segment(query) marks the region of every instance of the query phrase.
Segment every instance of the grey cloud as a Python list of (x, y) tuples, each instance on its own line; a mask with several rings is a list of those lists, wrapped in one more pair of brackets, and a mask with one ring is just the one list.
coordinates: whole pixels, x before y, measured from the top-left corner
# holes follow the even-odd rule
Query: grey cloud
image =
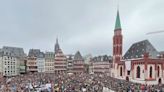
[[(65, 54), (71, 53), (75, 53), (78, 49), (84, 54), (91, 53), (95, 55), (102, 54), (112, 54), (112, 40), (117, 8), (117, 0), (13, 0), (5, 1), (0, 1), (0, 33), (1, 31), (0, 38), (0, 46), (6, 45), (23, 47), (27, 53), (29, 48), (37, 48), (43, 51), (50, 50), (48, 51), (53, 51), (56, 37), (59, 37), (59, 42)], [(163, 50), (164, 44), (157, 45), (160, 43), (163, 43), (163, 34), (145, 35), (147, 32), (159, 30), (163, 29), (164, 21), (164, 12), (162, 12), (164, 8), (163, 5), (164, 1), (162, 0), (119, 0), (119, 8), (121, 20), (123, 36), (124, 36), (124, 52), (129, 48), (131, 44), (135, 42), (140, 40), (149, 39), (155, 47), (159, 50)]]

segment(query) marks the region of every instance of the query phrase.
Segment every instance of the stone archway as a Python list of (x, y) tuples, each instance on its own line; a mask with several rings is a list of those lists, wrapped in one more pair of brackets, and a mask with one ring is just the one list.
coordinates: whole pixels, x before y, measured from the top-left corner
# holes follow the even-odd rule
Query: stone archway
[(159, 78), (158, 83), (159, 84), (163, 83), (162, 82), (161, 78)]

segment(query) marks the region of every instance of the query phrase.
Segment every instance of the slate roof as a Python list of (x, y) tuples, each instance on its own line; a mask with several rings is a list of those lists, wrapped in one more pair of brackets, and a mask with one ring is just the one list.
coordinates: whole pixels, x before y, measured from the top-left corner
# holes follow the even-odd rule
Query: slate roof
[(112, 61), (112, 57), (111, 56), (103, 55), (101, 56), (93, 57), (92, 60), (94, 62), (101, 62), (108, 61)]
[(77, 51), (74, 57), (74, 60), (83, 60), (83, 58), (80, 52), (78, 51)]
[(38, 57), (36, 58), (45, 58), (45, 56), (44, 52), (40, 52)]
[(157, 56), (159, 53), (158, 52), (148, 40), (144, 40), (133, 44), (125, 54), (123, 58), (126, 59), (127, 59), (142, 58), (144, 54), (145, 53), (149, 53), (149, 57), (153, 58), (157, 58)]
[(8, 55), (16, 57), (26, 57), (25, 53), (24, 52), (23, 48), (15, 47), (4, 46), (1, 50), (1, 53), (0, 54), (3, 55)]
[(39, 57), (40, 54), (40, 50), (38, 49), (30, 49), (28, 55), (28, 57), (34, 57), (32, 56), (36, 57)]

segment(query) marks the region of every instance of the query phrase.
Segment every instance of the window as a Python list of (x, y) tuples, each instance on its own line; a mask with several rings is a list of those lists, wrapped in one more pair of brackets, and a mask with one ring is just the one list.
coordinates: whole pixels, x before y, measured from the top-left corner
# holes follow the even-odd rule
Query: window
[(152, 67), (151, 65), (149, 73), (149, 77), (152, 78)]
[(157, 70), (157, 75), (159, 78), (160, 74), (160, 67), (158, 65)]
[(120, 67), (120, 76), (122, 76), (122, 67)]
[(130, 71), (127, 71), (127, 74), (130, 75)]
[(140, 78), (140, 66), (138, 66), (137, 69), (137, 73), (136, 77), (139, 78)]

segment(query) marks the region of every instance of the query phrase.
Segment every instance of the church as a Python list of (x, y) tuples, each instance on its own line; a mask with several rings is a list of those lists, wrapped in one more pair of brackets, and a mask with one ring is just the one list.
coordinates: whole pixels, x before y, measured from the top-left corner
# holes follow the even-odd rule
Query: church
[(124, 55), (122, 55), (123, 42), (123, 38), (121, 24), (120, 20), (119, 11), (117, 11), (116, 21), (115, 26), (113, 40), (113, 58), (112, 71), (111, 76), (115, 78), (129, 81), (137, 83), (145, 84), (149, 85), (160, 84), (164, 84), (164, 54), (157, 51), (151, 43), (147, 40), (140, 41), (133, 44), (132, 45)]

